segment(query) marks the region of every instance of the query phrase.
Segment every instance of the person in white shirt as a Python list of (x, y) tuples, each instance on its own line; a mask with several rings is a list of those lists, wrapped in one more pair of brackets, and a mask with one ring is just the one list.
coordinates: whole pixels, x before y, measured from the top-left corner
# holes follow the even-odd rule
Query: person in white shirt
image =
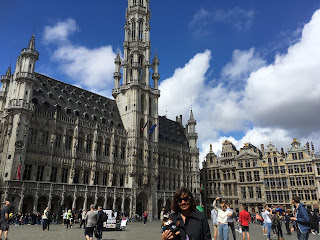
[(270, 234), (272, 225), (272, 221), (271, 218), (272, 212), (270, 208), (269, 208), (267, 204), (265, 207), (265, 211), (263, 212), (262, 216), (264, 220), (265, 225), (267, 228), (267, 240), (270, 240)]
[(216, 211), (217, 209), (218, 214), (219, 230), (219, 234), (220, 240), (229, 240), (229, 236), (228, 221), (228, 217), (230, 217), (234, 214), (231, 211), (227, 210), (227, 207), (225, 202), (221, 202), (221, 208), (217, 207), (216, 201), (220, 199), (221, 199), (221, 197), (217, 197), (213, 203), (213, 206)]

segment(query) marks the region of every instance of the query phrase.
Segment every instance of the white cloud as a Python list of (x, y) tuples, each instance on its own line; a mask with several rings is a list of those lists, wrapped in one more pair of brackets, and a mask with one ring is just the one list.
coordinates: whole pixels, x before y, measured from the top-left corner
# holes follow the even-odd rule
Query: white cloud
[(313, 16), (311, 21), (303, 28), (301, 40), (289, 48), (287, 53), (281, 56), (276, 56), (274, 63), (253, 72), (247, 82), (244, 95), (243, 103), (246, 107), (247, 111), (252, 110), (252, 119), (261, 126), (272, 126), (290, 129), (296, 129), (307, 134), (319, 128), (318, 120), (320, 117), (320, 111), (316, 110), (320, 108), (320, 83), (319, 79), (320, 73), (320, 48), (319, 44), (320, 38), (320, 9)]
[(65, 21), (61, 21), (56, 24), (53, 26), (46, 26), (44, 30), (44, 34), (43, 39), (46, 44), (50, 43), (63, 42), (67, 41), (69, 36), (73, 33), (78, 30), (78, 27), (74, 19), (69, 18)]
[(161, 96), (159, 100), (159, 114), (164, 115), (166, 114), (166, 110), (168, 110), (168, 117), (173, 118), (180, 113), (186, 115), (190, 111), (191, 103), (190, 101), (198, 98), (198, 95), (204, 86), (205, 74), (209, 67), (209, 62), (211, 58), (211, 52), (207, 50), (203, 53), (200, 53), (195, 56), (182, 68), (177, 68), (172, 77), (165, 80), (161, 82), (159, 88), (161, 91)]
[[(300, 40), (293, 43), (285, 54), (281, 55), (277, 54), (273, 63), (268, 63), (252, 48), (248, 50), (235, 50), (230, 63), (226, 64), (221, 73), (222, 79), (240, 82), (236, 91), (231, 84), (220, 84), (215, 86), (205, 77), (207, 72), (210, 68), (209, 63), (212, 54), (208, 49), (203, 53), (199, 53), (184, 67), (177, 70), (172, 77), (163, 81), (160, 86), (162, 93), (160, 100), (160, 114), (164, 114), (166, 108), (169, 113), (169, 117), (174, 118), (171, 113), (183, 113), (186, 117), (189, 109), (188, 101), (191, 97), (194, 101), (193, 109), (195, 117), (198, 122), (197, 128), (199, 135), (199, 146), (203, 146), (200, 156), (201, 161), (208, 150), (209, 143), (213, 143), (214, 149), (221, 148), (221, 144), (226, 137), (221, 137), (226, 133), (231, 133), (235, 131), (244, 131), (244, 136), (239, 139), (233, 139), (234, 144), (239, 148), (246, 142), (250, 142), (258, 147), (262, 144), (268, 144), (270, 140), (279, 148), (289, 146), (293, 138), (298, 138), (302, 143), (313, 141), (316, 147), (320, 144), (320, 130), (319, 126), (320, 110), (320, 44), (320, 9), (314, 13), (310, 22), (303, 27)], [(220, 14), (221, 21), (228, 18)], [(207, 14), (203, 13), (199, 18)]]
[(232, 59), (230, 63), (226, 64), (222, 70), (221, 74), (222, 78), (230, 80), (234, 83), (234, 80), (243, 80), (248, 77), (248, 75), (252, 72), (257, 70), (266, 64), (266, 61), (260, 57), (258, 53), (256, 52), (254, 48), (250, 48), (252, 49), (242, 51), (237, 49), (233, 52)]
[(60, 66), (64, 73), (73, 79), (79, 84), (88, 88), (94, 89), (95, 91), (108, 88), (110, 89), (113, 87), (109, 87), (113, 84), (113, 79), (112, 75), (114, 71), (114, 59), (116, 55), (113, 51), (111, 46), (104, 46), (99, 48), (93, 49), (89, 49), (85, 47), (81, 46), (66, 45), (58, 48), (55, 52), (53, 56), (54, 60), (59, 62)]
[(68, 20), (58, 22), (56, 25), (45, 27), (44, 35), (43, 39), (46, 44), (53, 43), (57, 45), (52, 56), (52, 60), (58, 63), (59, 67), (63, 73), (72, 79), (74, 85), (78, 85), (97, 93), (102, 94), (109, 92), (108, 97), (113, 86), (113, 73), (115, 69), (114, 64), (114, 59), (117, 55), (113, 51), (110, 45), (98, 47), (93, 49), (90, 49), (84, 46), (72, 44), (70, 37), (75, 31), (79, 29), (74, 19), (69, 18)]

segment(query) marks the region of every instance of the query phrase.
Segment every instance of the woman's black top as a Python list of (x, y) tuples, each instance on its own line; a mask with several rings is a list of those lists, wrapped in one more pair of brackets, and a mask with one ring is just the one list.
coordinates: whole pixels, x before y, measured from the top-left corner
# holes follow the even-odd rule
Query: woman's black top
[(204, 213), (196, 211), (192, 211), (190, 215), (186, 217), (185, 222), (183, 220), (180, 213), (175, 213), (171, 214), (169, 218), (173, 221), (179, 221), (180, 223), (180, 238), (178, 235), (176, 239), (185, 240), (186, 236), (188, 236), (190, 240), (209, 240), (213, 239), (211, 237), (209, 225), (206, 217)]

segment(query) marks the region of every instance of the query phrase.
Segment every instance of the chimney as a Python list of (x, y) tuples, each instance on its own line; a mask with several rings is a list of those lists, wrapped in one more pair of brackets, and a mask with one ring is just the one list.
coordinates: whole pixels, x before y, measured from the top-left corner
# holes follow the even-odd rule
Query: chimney
[(182, 115), (179, 116), (181, 117), (177, 116), (176, 117), (176, 122), (180, 123), (181, 127), (182, 125)]
[(282, 147), (281, 149), (281, 154), (284, 158), (285, 156), (284, 149)]
[(264, 154), (264, 144), (261, 144), (261, 150), (263, 156)]

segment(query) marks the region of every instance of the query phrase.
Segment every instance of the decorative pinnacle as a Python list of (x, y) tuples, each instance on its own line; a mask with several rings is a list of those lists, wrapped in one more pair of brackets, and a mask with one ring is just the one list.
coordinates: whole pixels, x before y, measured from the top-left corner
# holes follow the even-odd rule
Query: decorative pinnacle
[(27, 49), (34, 50), (35, 50), (35, 39), (34, 32), (29, 42)]
[(6, 76), (11, 77), (11, 66), (9, 66), (6, 73)]

